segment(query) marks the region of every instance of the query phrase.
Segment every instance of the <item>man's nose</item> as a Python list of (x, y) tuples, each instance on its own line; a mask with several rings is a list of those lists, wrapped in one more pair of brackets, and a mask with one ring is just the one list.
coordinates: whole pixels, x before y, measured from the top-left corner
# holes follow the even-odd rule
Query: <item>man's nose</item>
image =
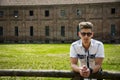
[(86, 37), (88, 37), (87, 33), (85, 36)]

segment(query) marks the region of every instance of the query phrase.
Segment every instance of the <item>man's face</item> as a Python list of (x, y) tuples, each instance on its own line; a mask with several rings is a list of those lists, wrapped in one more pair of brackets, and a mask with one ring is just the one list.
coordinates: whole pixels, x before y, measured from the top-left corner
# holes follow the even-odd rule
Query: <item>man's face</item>
[(90, 43), (91, 38), (93, 37), (93, 33), (91, 29), (81, 29), (81, 31), (79, 33), (80, 38), (82, 39), (83, 43)]

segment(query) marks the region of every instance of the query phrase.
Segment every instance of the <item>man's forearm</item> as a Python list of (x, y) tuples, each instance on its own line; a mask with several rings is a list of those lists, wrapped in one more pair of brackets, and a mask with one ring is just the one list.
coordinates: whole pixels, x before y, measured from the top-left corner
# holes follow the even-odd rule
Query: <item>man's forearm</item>
[(101, 67), (101, 65), (95, 65), (94, 69), (93, 67), (93, 72), (91, 73), (95, 73), (99, 71)]
[(79, 73), (80, 69), (81, 68), (77, 66), (79, 65), (74, 64), (71, 64), (72, 70)]
[(99, 71), (102, 65), (102, 62), (104, 58), (96, 58), (95, 61), (95, 65), (93, 69), (93, 72), (91, 73), (95, 73)]

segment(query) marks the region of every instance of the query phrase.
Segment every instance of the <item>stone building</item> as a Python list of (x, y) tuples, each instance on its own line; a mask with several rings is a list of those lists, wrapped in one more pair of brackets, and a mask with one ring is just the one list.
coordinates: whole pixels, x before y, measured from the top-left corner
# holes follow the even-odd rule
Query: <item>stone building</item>
[(8, 43), (10, 42), (15, 43), (13, 42), (24, 43), (34, 42), (37, 43), (61, 43), (72, 42), (80, 38), (77, 35), (79, 22), (84, 21), (91, 21), (94, 25), (94, 38), (98, 40), (100, 40), (104, 42), (113, 42), (120, 43), (120, 0), (0, 0), (0, 42)]

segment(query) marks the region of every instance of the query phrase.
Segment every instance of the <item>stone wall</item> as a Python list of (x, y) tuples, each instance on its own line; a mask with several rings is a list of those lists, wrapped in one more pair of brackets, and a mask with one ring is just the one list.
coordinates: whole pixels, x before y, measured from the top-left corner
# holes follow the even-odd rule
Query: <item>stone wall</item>
[[(3, 35), (0, 35), (0, 42), (23, 42), (28, 43), (26, 42), (31, 42), (46, 43), (44, 42), (51, 43), (71, 42), (72, 42), (79, 39), (79, 38), (77, 35), (77, 27), (80, 21), (91, 21), (94, 25), (94, 38), (100, 40), (104, 42), (115, 42), (113, 41), (120, 43), (120, 3), (98, 3), (96, 4), (80, 4), (62, 5), (58, 5), (30, 6), (0, 6), (0, 11), (3, 11), (5, 15), (1, 16), (0, 17), (0, 27), (3, 27)], [(111, 25), (115, 25), (115, 35), (111, 35)], [(64, 26), (65, 28), (65, 36), (61, 36), (61, 26)], [(49, 36), (46, 36), (45, 33), (45, 27), (48, 26), (49, 26)], [(18, 36), (15, 36), (15, 26), (19, 27), (18, 28)], [(33, 36), (30, 36), (30, 27), (33, 26)], [(49, 16), (45, 17), (45, 12), (46, 10), (49, 11)], [(17, 18), (14, 14), (14, 11), (18, 11), (18, 15)], [(115, 13), (111, 13), (112, 9), (115, 9)], [(63, 12), (64, 16), (61, 16), (61, 10), (63, 10)], [(77, 11), (80, 10), (80, 15), (77, 15)], [(31, 10), (33, 15), (34, 16), (29, 16)]]

